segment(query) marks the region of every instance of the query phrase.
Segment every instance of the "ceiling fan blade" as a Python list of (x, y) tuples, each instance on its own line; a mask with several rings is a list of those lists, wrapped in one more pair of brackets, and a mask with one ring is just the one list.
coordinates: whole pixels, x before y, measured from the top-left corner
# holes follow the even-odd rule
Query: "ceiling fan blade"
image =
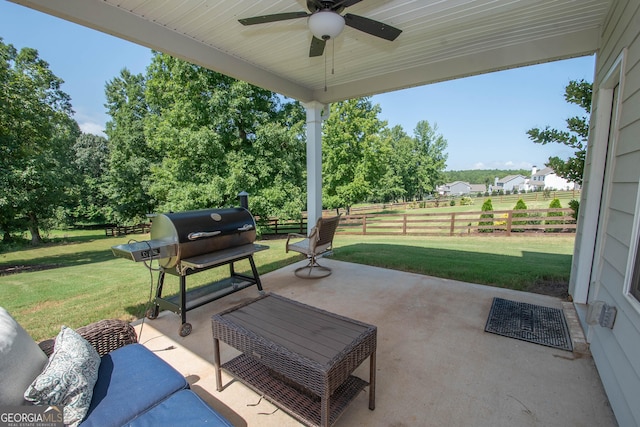
[(363, 0), (341, 0), (330, 2), (331, 1), (315, 0), (307, 0), (307, 7), (310, 12), (314, 12), (320, 10), (331, 10), (340, 13), (344, 8), (349, 7), (362, 1)]
[(402, 32), (402, 30), (396, 28), (381, 22), (360, 16), (346, 13), (344, 17), (346, 25), (369, 34), (375, 36), (391, 41), (395, 40)]
[(322, 56), (325, 48), (326, 42), (325, 40), (319, 39), (314, 36), (315, 37), (312, 37), (309, 54), (309, 57), (313, 57)]
[(246, 25), (251, 25), (267, 23), (280, 21), (299, 18), (306, 17), (310, 15), (305, 12), (289, 12), (287, 13), (283, 13), (267, 15), (253, 17), (241, 19), (238, 20), (241, 24)]
[(343, 0), (335, 3), (332, 9), (337, 8), (346, 8), (358, 3), (359, 3), (363, 0)]

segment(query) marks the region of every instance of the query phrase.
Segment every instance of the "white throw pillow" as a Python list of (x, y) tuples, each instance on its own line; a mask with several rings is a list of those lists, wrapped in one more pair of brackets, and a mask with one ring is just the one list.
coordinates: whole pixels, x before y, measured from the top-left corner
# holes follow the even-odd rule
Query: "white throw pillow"
[(14, 406), (27, 404), (23, 396), (25, 390), (42, 371), (48, 360), (47, 357), (37, 344), (4, 308), (0, 307), (0, 405)]
[(77, 426), (85, 417), (88, 411), (93, 394), (93, 389), (98, 377), (98, 371), (101, 359), (98, 353), (89, 342), (72, 329), (62, 325), (61, 331), (56, 338), (54, 350), (44, 371), (38, 376), (24, 393), (24, 398), (38, 405), (45, 405), (64, 406), (63, 415), (65, 425)]

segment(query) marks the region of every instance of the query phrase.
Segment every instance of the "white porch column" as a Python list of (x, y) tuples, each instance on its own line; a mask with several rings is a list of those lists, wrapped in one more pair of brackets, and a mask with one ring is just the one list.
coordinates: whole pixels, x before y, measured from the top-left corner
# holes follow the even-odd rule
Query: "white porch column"
[(307, 177), (307, 201), (308, 223), (308, 232), (314, 226), (318, 218), (322, 217), (322, 126), (323, 112), (328, 115), (328, 105), (314, 101), (312, 102), (303, 104), (306, 110), (307, 122), (307, 136), (306, 155)]

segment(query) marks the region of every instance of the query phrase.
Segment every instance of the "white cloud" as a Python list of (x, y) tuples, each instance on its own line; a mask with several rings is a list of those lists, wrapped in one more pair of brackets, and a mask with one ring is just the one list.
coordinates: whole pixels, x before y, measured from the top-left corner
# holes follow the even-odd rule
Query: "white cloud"
[(82, 131), (82, 132), (96, 135), (106, 137), (106, 135), (104, 132), (104, 125), (102, 124), (97, 123), (93, 122), (82, 122), (84, 123), (79, 123), (79, 126)]

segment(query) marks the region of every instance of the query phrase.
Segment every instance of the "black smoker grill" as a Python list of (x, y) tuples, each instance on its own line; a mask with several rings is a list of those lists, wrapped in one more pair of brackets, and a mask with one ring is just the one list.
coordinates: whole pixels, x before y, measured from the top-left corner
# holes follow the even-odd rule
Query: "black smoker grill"
[[(151, 319), (157, 318), (160, 309), (167, 309), (180, 314), (182, 319), (182, 324), (179, 332), (181, 336), (188, 336), (193, 328), (186, 320), (187, 311), (253, 285), (263, 294), (262, 287), (253, 258), (253, 253), (269, 248), (254, 243), (256, 238), (255, 221), (250, 212), (244, 208), (230, 208), (228, 209), (212, 209), (162, 214), (152, 216), (151, 240), (111, 247), (114, 255), (138, 262), (143, 261), (158, 260), (160, 270), (154, 302), (154, 306), (147, 311), (146, 316)], [(228, 278), (187, 291), (186, 286), (186, 277), (192, 274), (228, 264), (230, 269), (230, 274)], [(179, 294), (168, 298), (161, 297), (166, 273), (179, 277), (180, 287)], [(237, 273), (234, 269), (234, 262), (248, 259), (252, 270), (252, 276)]]

